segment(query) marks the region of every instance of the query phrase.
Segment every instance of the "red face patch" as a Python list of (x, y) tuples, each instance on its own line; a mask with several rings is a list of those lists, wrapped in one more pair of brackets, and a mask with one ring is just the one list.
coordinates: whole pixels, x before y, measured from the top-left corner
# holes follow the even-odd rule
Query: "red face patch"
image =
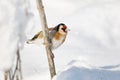
[(66, 27), (68, 26), (63, 26), (64, 29), (68, 28)]

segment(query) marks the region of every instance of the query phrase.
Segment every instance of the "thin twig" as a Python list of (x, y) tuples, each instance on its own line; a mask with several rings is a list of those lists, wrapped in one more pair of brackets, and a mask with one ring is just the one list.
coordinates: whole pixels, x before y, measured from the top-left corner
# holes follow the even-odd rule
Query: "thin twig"
[[(12, 80), (16, 79), (15, 78), (16, 75), (17, 77), (17, 79), (19, 75), (20, 77), (20, 79), (18, 80), (22, 80), (22, 75), (21, 64), (21, 60), (19, 50), (19, 49), (18, 47), (17, 53), (17, 57), (16, 66), (14, 70), (13, 77), (12, 75)], [(17, 74), (17, 70), (18, 72), (20, 74)]]
[(21, 62), (20, 51), (18, 49), (18, 55), (17, 53), (18, 59), (18, 63), (19, 61), (18, 65), (19, 69), (17, 70), (19, 70), (20, 80), (22, 80), (22, 69)]
[(9, 73), (9, 80), (12, 80), (12, 73), (10, 68)]
[(18, 55), (17, 57), (16, 66), (14, 72), (13, 73), (12, 80), (14, 80), (16, 73), (18, 69), (18, 64), (19, 60), (18, 59)]

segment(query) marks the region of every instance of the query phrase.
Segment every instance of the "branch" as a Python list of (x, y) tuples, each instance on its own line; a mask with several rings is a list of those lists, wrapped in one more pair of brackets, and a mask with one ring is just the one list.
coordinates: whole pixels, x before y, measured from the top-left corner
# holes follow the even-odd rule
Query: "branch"
[(44, 9), (42, 2), (42, 0), (37, 0), (38, 8), (39, 13), (41, 21), (42, 28), (44, 37), (45, 45), (48, 59), (49, 67), (51, 76), (51, 80), (55, 74), (56, 75), (55, 67), (54, 63), (53, 54), (51, 50), (51, 44), (52, 44), (49, 38), (49, 33), (47, 25), (47, 22)]

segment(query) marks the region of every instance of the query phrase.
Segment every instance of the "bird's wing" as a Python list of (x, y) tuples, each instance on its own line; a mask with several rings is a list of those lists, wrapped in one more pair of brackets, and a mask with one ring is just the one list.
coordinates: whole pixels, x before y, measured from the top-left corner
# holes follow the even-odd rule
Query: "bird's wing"
[(43, 36), (43, 32), (41, 31), (37, 33), (31, 40), (35, 40), (36, 39), (40, 36), (42, 37)]
[[(34, 39), (41, 38), (39, 39), (43, 38), (43, 31), (41, 31), (37, 33), (31, 40), (36, 40)], [(50, 38), (51, 40), (53, 37), (55, 32), (54, 28), (49, 28)]]

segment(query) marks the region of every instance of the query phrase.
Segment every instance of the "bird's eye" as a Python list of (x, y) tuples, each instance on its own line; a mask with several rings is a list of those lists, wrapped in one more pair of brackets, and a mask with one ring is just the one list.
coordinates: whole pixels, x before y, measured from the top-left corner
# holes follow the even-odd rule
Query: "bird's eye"
[(65, 28), (62, 28), (62, 30), (65, 30)]

